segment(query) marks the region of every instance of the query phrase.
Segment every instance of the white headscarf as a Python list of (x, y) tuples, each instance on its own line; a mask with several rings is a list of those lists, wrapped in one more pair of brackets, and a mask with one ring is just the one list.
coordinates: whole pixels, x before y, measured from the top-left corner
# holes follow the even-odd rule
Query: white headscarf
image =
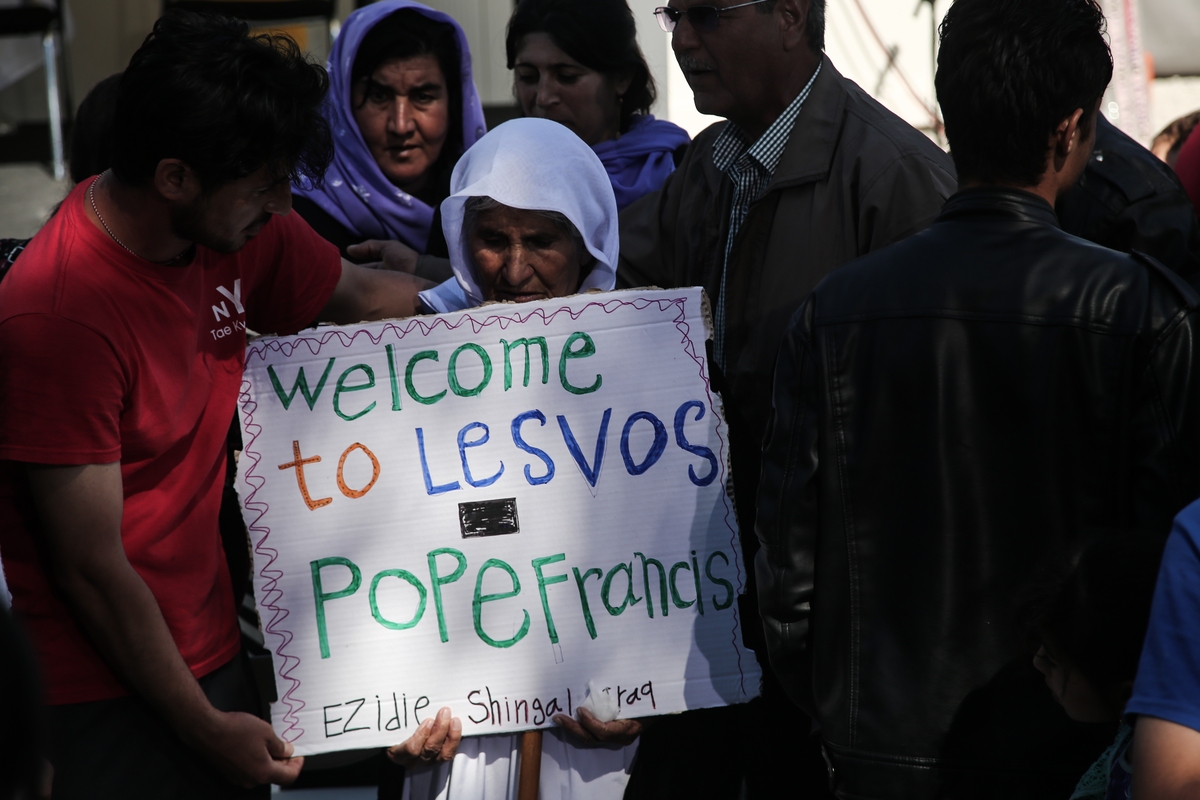
[(441, 204), (442, 222), (455, 277), (419, 294), (424, 303), (438, 313), (479, 306), (483, 299), (462, 227), (467, 199), (483, 195), (512, 208), (560, 212), (577, 228), (595, 262), (579, 291), (614, 289), (619, 248), (618, 213), (610, 179), (595, 152), (565, 126), (545, 119), (523, 118), (506, 122), (485, 135), (462, 155), (451, 176), (451, 195)]

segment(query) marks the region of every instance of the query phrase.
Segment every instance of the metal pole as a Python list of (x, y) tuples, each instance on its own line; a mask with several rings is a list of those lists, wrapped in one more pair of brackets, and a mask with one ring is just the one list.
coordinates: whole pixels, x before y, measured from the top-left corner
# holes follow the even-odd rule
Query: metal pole
[(47, 31), (43, 37), (43, 52), (45, 67), (53, 168), (55, 180), (62, 181), (65, 176), (65, 167), (61, 107), (59, 93), (57, 61), (57, 51), (54, 31)]

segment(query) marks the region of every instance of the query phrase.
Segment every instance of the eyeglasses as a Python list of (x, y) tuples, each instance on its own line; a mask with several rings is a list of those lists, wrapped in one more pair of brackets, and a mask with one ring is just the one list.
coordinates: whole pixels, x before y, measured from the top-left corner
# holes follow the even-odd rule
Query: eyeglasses
[(753, 0), (749, 2), (725, 7), (703, 6), (694, 6), (685, 10), (671, 8), (665, 6), (656, 8), (654, 13), (662, 30), (669, 33), (674, 31), (680, 19), (686, 15), (688, 21), (697, 32), (711, 32), (717, 29), (721, 14), (728, 11), (761, 3), (768, 0)]

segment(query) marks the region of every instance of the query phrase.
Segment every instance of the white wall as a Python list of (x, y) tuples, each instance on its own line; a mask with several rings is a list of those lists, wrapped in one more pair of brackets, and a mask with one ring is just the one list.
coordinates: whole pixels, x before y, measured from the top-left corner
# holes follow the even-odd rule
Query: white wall
[[(838, 70), (873, 93), (879, 87), (879, 97), (885, 104), (916, 126), (930, 127), (929, 113), (908, 93), (894, 68), (880, 82), (880, 76), (888, 62), (887, 52), (874, 41), (856, 0), (827, 0), (826, 51)], [(665, 0), (628, 0), (638, 22), (640, 43), (659, 88), (659, 102), (654, 112), (680, 125), (694, 135), (719, 118), (700, 114), (695, 109), (691, 92), (670, 50), (670, 35), (662, 32), (653, 16), (653, 8), (665, 4)], [(926, 104), (932, 95), (932, 77), (929, 58), (930, 26), (928, 4), (922, 3), (913, 14), (916, 1), (884, 0), (861, 0), (862, 6), (888, 46), (898, 46), (897, 63)], [(939, 22), (951, 0), (938, 0), (936, 8)]]
[[(932, 106), (935, 98), (932, 82), (930, 55), (931, 30), (929, 4), (916, 0), (828, 0), (828, 22), (826, 36), (826, 52), (839, 70), (875, 96), (893, 111), (917, 127), (928, 128), (929, 114), (906, 88), (895, 71), (889, 71), (880, 84), (879, 77), (887, 63), (886, 50), (874, 39), (868, 19), (887, 47), (898, 46), (897, 64), (925, 106)], [(1136, 121), (1130, 117), (1128, 103), (1124, 103), (1117, 124), (1145, 141), (1169, 122), (1186, 113), (1200, 108), (1200, 77), (1155, 79), (1148, 87), (1149, 121)], [(935, 17), (939, 22), (950, 6), (950, 0), (936, 0)], [(1141, 0), (1141, 9), (1184, 0)], [(1102, 0), (1110, 14), (1120, 8), (1121, 0)], [(1121, 20), (1110, 20), (1110, 27), (1117, 32)], [(1116, 99), (1114, 85), (1105, 104)], [(1140, 28), (1145, 29), (1146, 21), (1144, 17)]]
[(512, 0), (422, 0), (429, 6), (453, 16), (463, 28), (472, 52), (473, 73), (482, 102), (486, 105), (514, 103), (511, 76), (506, 66), (505, 45), (505, 33), (507, 22), (513, 8)]
[[(67, 6), (71, 21), (70, 39), (67, 43), (70, 66), (68, 76), (73, 101), (77, 105), (95, 84), (112, 73), (120, 71), (151, 29), (161, 7), (161, 0), (72, 0)], [(34, 72), (0, 92), (0, 116), (14, 122), (47, 120), (44, 70), (39, 66)]]
[[(930, 116), (923, 106), (933, 95), (929, 53), (930, 31), (929, 4), (896, 0), (860, 0), (861, 6), (854, 0), (827, 0), (826, 51), (832, 63), (846, 76), (878, 96), (885, 105), (916, 126), (930, 127)], [(695, 111), (691, 92), (670, 50), (670, 35), (660, 31), (652, 11), (666, 0), (629, 0), (638, 21), (640, 42), (659, 88), (660, 98), (655, 113), (667, 118), (694, 134), (718, 119)], [(907, 91), (895, 68), (889, 70), (881, 82), (880, 77), (888, 63), (887, 51), (876, 43), (864, 18), (863, 9), (887, 45), (898, 47), (896, 63), (916, 90), (919, 101)], [(951, 0), (937, 0), (936, 11), (939, 22)]]
[[(931, 43), (936, 36), (933, 22), (940, 22), (952, 0), (937, 0), (932, 4), (923, 0), (827, 0), (826, 53), (838, 70), (912, 125), (933, 134), (931, 111), (935, 104)], [(511, 75), (505, 65), (504, 32), (513, 4), (512, 0), (425, 0), (428, 4), (455, 16), (463, 26), (472, 49), (477, 84), (484, 104), (512, 104)], [(658, 100), (652, 112), (682, 126), (694, 135), (717, 119), (696, 112), (690, 90), (670, 50), (670, 36), (659, 29), (652, 10), (668, 0), (628, 0), (637, 22), (639, 42), (658, 88)], [(1170, 120), (1200, 105), (1200, 78), (1159, 81), (1151, 92), (1151, 112), (1157, 129)], [(894, 48), (895, 58), (889, 67), (889, 51)]]
[[(827, 0), (826, 52), (837, 68), (910, 123), (922, 128), (930, 128), (929, 106), (934, 102), (930, 56), (930, 3), (917, 0)], [(120, 69), (152, 25), (162, 0), (72, 0), (76, 35), (71, 43), (71, 73), (75, 103), (100, 79)], [(425, 0), (430, 5), (453, 15), (463, 26), (472, 49), (477, 84), (484, 104), (512, 104), (511, 75), (505, 66), (504, 33), (514, 0)], [(639, 40), (660, 92), (654, 113), (673, 121), (695, 134), (716, 119), (696, 113), (691, 94), (670, 50), (670, 35), (659, 30), (652, 10), (667, 0), (629, 0), (638, 25)], [(1178, 116), (1200, 106), (1200, 78), (1157, 80), (1150, 94), (1154, 131)], [(0, 94), (0, 115), (11, 120), (45, 119), (41, 69)], [(935, 0), (934, 11), (938, 22), (950, 5), (950, 0)], [(338, 13), (343, 16), (353, 9), (353, 0), (338, 0)], [(895, 66), (886, 70), (890, 47), (897, 47)], [(884, 44), (877, 42), (872, 27)]]
[[(880, 83), (879, 76), (889, 61), (886, 52), (872, 37), (856, 0), (828, 0), (826, 46), (830, 59), (842, 73), (873, 93), (880, 86), (879, 97), (885, 104), (916, 126), (930, 127), (930, 115), (907, 91), (893, 68)], [(690, 89), (671, 52), (669, 35), (660, 29), (653, 15), (655, 7), (666, 4), (666, 0), (628, 0), (637, 20), (639, 41), (659, 90), (659, 99), (653, 113), (671, 120), (694, 135), (719, 119), (696, 111)], [(912, 3), (895, 0), (861, 0), (863, 9), (889, 46), (898, 45), (897, 63), (926, 104), (933, 95), (929, 55), (930, 27), (928, 4), (922, 2), (914, 15)], [(939, 22), (951, 0), (938, 0), (936, 10)]]
[[(826, 52), (830, 60), (844, 76), (854, 81), (894, 112), (916, 127), (932, 132), (932, 121), (929, 109), (934, 106), (933, 71), (930, 51), (933, 34), (929, 3), (916, 0), (827, 0)], [(937, 0), (933, 7), (935, 20), (939, 23), (950, 5), (950, 0)], [(894, 48), (894, 64), (889, 68), (889, 51)]]
[[(940, 23), (952, 0), (935, 0), (932, 20), (930, 3), (919, 0), (827, 0), (826, 54), (838, 70), (912, 125), (932, 133), (929, 109), (936, 103), (930, 47), (935, 34), (933, 21)], [(654, 73), (660, 87), (660, 111), (668, 118), (694, 133), (713, 120), (695, 112), (690, 91), (669, 50), (669, 35), (661, 33), (650, 13), (660, 0), (631, 0), (638, 18), (643, 49), (650, 60), (652, 52), (662, 52), (666, 58), (666, 81), (662, 81), (663, 67)], [(1180, 78), (1155, 79), (1149, 90), (1150, 128), (1151, 134), (1181, 115), (1200, 108), (1200, 77)], [(888, 49), (895, 47), (895, 64), (888, 69)]]
[[(506, 26), (513, 7), (512, 0), (423, 0), (429, 5), (453, 16), (464, 28), (472, 53), (474, 75), (482, 101), (488, 105), (514, 103), (511, 74), (507, 68), (504, 44)], [(639, 42), (658, 88), (658, 101), (651, 111), (657, 116), (670, 119), (694, 134), (718, 118), (703, 116), (695, 111), (690, 92), (670, 50), (670, 37), (660, 29), (652, 11), (668, 0), (629, 0), (637, 25)]]

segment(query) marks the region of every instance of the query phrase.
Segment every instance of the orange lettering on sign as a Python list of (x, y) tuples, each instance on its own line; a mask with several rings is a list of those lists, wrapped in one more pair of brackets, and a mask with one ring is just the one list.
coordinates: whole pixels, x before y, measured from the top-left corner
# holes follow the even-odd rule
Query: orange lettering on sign
[[(337, 481), (340, 491), (348, 498), (356, 499), (365, 495), (375, 484), (380, 474), (380, 463), (374, 454), (365, 445), (356, 442), (346, 449), (341, 456), (337, 468)], [(344, 481), (343, 469), (348, 456), (354, 449), (361, 449), (371, 461), (373, 470), (372, 479), (360, 490), (350, 489)]]
[[(305, 503), (310, 510), (315, 510), (331, 503), (333, 498), (313, 499), (310, 495), (306, 482), (303, 470), (304, 465), (320, 462), (321, 456), (314, 456), (306, 459), (302, 457), (299, 442), (294, 439), (293, 444), (294, 461), (279, 465), (280, 470), (295, 468), (299, 490)], [(339, 463), (338, 474), (339, 485), (341, 482), (341, 464)], [(378, 465), (376, 461), (376, 475), (378, 472)], [(342, 459), (344, 463), (345, 454)]]

